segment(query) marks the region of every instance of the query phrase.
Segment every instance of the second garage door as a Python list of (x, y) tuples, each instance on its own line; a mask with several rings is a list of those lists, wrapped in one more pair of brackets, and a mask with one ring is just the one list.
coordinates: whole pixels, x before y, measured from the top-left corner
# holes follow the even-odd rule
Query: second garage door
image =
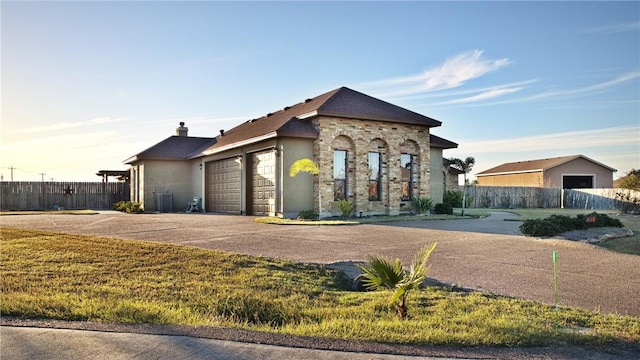
[(206, 163), (205, 169), (206, 173), (206, 204), (206, 211), (212, 212), (241, 213), (241, 174), (240, 161), (235, 158), (230, 158)]
[(251, 175), (247, 185), (247, 192), (249, 196), (246, 206), (250, 209), (249, 213), (253, 215), (275, 215), (275, 150), (268, 150), (250, 154), (250, 164), (251, 168), (249, 173)]

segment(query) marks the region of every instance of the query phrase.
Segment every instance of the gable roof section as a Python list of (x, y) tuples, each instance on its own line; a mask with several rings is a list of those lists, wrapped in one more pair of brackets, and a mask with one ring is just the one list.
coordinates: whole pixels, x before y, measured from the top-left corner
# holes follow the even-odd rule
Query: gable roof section
[(280, 136), (288, 136), (310, 138), (317, 138), (318, 134), (308, 119), (320, 116), (327, 116), (420, 125), (428, 127), (440, 126), (441, 122), (411, 111), (347, 88), (341, 87), (294, 105), (252, 120), (243, 123), (225, 132), (220, 136), (216, 137), (217, 142), (202, 152), (199, 156), (212, 154), (244, 145)]
[(581, 158), (591, 162), (615, 172), (617, 170), (598, 162), (583, 155), (573, 155), (571, 156), (567, 156), (533, 160), (518, 162), (505, 163), (496, 167), (484, 171), (476, 174), (477, 176), (500, 175), (519, 173), (535, 172), (544, 171), (561, 165), (574, 160)]
[(125, 164), (129, 164), (143, 160), (182, 160), (189, 159), (193, 154), (198, 154), (203, 150), (216, 143), (216, 138), (189, 137), (185, 136), (172, 136), (133, 156), (123, 161)]
[(445, 149), (457, 148), (458, 144), (443, 138), (430, 134), (430, 147), (440, 148)]

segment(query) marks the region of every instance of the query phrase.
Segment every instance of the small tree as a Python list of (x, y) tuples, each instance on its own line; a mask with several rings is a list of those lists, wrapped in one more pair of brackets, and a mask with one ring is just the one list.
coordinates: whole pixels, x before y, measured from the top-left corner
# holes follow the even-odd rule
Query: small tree
[(389, 302), (395, 304), (400, 318), (405, 319), (408, 313), (407, 308), (407, 297), (409, 292), (414, 289), (418, 289), (423, 282), (427, 277), (430, 266), (427, 266), (427, 261), (438, 243), (432, 243), (423, 247), (416, 255), (409, 269), (405, 269), (398, 258), (393, 262), (386, 257), (369, 255), (367, 258), (367, 263), (363, 266), (357, 266), (364, 272), (356, 279), (362, 279), (363, 286), (370, 290), (386, 289), (394, 291)]
[(617, 182), (617, 187), (619, 188), (635, 190), (640, 191), (640, 170), (632, 169), (622, 178)]
[(451, 166), (460, 171), (463, 172), (464, 178), (463, 192), (462, 207), (462, 215), (464, 216), (465, 209), (466, 205), (466, 193), (468, 182), (467, 178), (467, 174), (471, 171), (475, 163), (475, 159), (472, 157), (467, 157), (464, 161), (457, 158), (453, 158), (449, 159)]

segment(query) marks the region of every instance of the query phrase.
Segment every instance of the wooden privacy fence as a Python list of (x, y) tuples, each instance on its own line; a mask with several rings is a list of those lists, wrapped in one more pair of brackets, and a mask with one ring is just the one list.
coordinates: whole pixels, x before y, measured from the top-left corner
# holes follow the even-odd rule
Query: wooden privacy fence
[(484, 208), (565, 208), (596, 210), (611, 210), (616, 209), (626, 211), (637, 212), (640, 205), (640, 192), (627, 189), (572, 189), (525, 187), (504, 187), (482, 186), (472, 186), (467, 188), (467, 195), (470, 199), (469, 207)]
[(1, 197), (0, 210), (49, 210), (62, 208), (67, 209), (111, 209), (116, 202), (129, 200), (129, 183), (120, 182), (0, 182)]
[(561, 201), (562, 189), (558, 188), (518, 187), (471, 186), (467, 188), (467, 195), (471, 201), (469, 207), (484, 208), (561, 208)]

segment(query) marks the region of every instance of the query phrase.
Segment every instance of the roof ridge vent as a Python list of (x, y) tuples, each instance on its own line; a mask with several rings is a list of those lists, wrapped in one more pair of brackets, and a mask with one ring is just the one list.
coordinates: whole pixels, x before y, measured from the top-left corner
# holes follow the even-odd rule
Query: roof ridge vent
[(286, 108), (285, 106), (283, 110), (285, 111), (291, 109), (291, 106), (286, 106)]
[(269, 113), (265, 116), (270, 117), (274, 114), (273, 113)]
[(307, 98), (305, 101), (305, 103), (308, 103), (312, 101), (312, 99), (311, 98)]

